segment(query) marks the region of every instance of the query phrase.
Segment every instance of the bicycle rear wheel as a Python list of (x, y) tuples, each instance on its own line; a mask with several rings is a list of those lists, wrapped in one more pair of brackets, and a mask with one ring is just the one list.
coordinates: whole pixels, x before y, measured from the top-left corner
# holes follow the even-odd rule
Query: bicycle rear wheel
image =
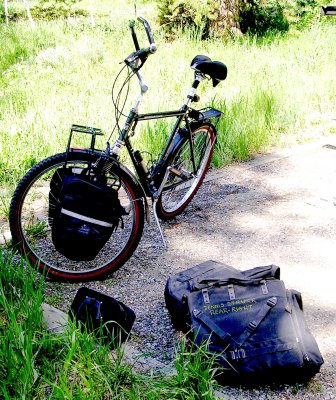
[(142, 233), (144, 221), (144, 209), (143, 200), (139, 193), (137, 186), (130, 175), (122, 168), (116, 164), (111, 163), (107, 175), (107, 183), (118, 191), (118, 197), (122, 206), (128, 213), (122, 217), (122, 221), (93, 261), (72, 261), (57, 251), (53, 243), (51, 235), (51, 229), (48, 218), (49, 206), (50, 181), (57, 170), (62, 171), (61, 167), (65, 164), (73, 170), (81, 170), (97, 160), (98, 156), (82, 152), (69, 153), (67, 160), (65, 153), (54, 155), (42, 161), (36, 165), (23, 177), (14, 193), (11, 204), (9, 219), (13, 242), (20, 252), (27, 257), (32, 265), (38, 265), (41, 272), (45, 272), (49, 277), (56, 280), (77, 281), (94, 280), (103, 278), (123, 265), (130, 257), (139, 243)]
[(156, 211), (159, 218), (163, 220), (169, 220), (180, 214), (190, 202), (197, 192), (204, 179), (210, 163), (214, 148), (216, 136), (215, 130), (213, 126), (209, 124), (204, 124), (192, 131), (192, 140), (196, 174), (194, 171), (191, 148), (189, 140), (184, 141), (168, 164), (173, 167), (180, 174), (170, 173), (166, 183), (156, 205)]

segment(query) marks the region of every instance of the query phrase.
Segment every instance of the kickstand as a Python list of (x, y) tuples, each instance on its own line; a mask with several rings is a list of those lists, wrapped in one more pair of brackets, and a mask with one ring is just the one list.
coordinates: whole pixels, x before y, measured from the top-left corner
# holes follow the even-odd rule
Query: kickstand
[(163, 244), (164, 248), (167, 249), (168, 247), (165, 239), (163, 233), (160, 223), (159, 219), (156, 212), (156, 206), (157, 200), (154, 200), (152, 204), (153, 213), (155, 218), (156, 223), (158, 227)]

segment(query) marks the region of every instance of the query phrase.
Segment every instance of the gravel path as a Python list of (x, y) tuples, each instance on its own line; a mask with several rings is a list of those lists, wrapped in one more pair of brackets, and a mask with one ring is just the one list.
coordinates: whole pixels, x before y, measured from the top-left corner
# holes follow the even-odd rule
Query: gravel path
[[(211, 259), (224, 262), (239, 269), (246, 269), (261, 265), (275, 264), (281, 267), (281, 276), (288, 288), (294, 288), (302, 292), (307, 322), (318, 343), (325, 360), (321, 372), (307, 385), (266, 387), (252, 389), (222, 388), (224, 398), (234, 399), (336, 399), (336, 292), (335, 288), (336, 276), (335, 254), (336, 218), (336, 139), (327, 138), (323, 141), (274, 154), (257, 158), (251, 162), (234, 165), (209, 174), (210, 180), (204, 183), (195, 199), (182, 215), (171, 222), (163, 224), (164, 233), (169, 245), (167, 252), (163, 249), (154, 220), (145, 229), (144, 235), (136, 252), (128, 263), (107, 280), (85, 285), (118, 298), (135, 310), (137, 316), (130, 344), (167, 365), (173, 358), (178, 335), (171, 326), (169, 316), (165, 307), (163, 293), (168, 276), (204, 261)], [(51, 302), (66, 311), (80, 285), (57, 284), (47, 284)]]

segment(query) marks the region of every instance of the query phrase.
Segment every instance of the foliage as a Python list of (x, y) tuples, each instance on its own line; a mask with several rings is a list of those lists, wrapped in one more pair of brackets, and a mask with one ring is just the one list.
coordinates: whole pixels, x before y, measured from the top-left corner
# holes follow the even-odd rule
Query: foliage
[(31, 11), (33, 16), (36, 18), (46, 19), (50, 19), (66, 17), (84, 15), (88, 14), (83, 10), (75, 7), (81, 0), (48, 0), (50, 1), (39, 0), (37, 6), (33, 7)]
[(323, 0), (294, 0), (288, 4), (288, 18), (292, 26), (297, 28), (302, 29), (309, 27), (315, 20), (319, 19), (320, 15), (320, 6), (326, 2)]
[[(291, 26), (302, 29), (309, 26), (318, 17), (323, 0), (238, 0), (237, 15), (233, 15), (233, 20), (238, 21), (242, 32), (260, 36), (263, 36), (271, 32), (287, 32)], [(232, 2), (225, 0), (208, 0), (204, 1), (190, 0), (164, 0), (159, 3), (159, 20), (161, 25), (169, 37), (175, 36), (178, 32), (192, 29), (200, 32), (203, 39), (208, 37), (213, 34), (212, 30), (216, 29), (217, 24), (223, 17), (218, 10), (221, 10), (220, 5), (225, 4), (224, 9), (229, 8)]]
[(209, 22), (217, 18), (216, 8), (218, 5), (218, 1), (214, 0), (198, 1), (200, 0), (165, 0), (159, 2), (159, 21), (169, 35), (175, 35), (180, 30), (189, 29), (193, 29), (201, 33), (202, 37), (207, 37), (209, 33)]
[(259, 35), (265, 35), (266, 33), (271, 31), (284, 32), (288, 31), (289, 27), (288, 21), (285, 15), (285, 6), (279, 0), (268, 0), (262, 4), (259, 0), (247, 0), (242, 3), (240, 10), (239, 20), (241, 31), (244, 33), (248, 32), (249, 33)]
[(209, 355), (206, 351), (207, 343), (204, 343), (201, 347), (197, 347), (183, 338), (180, 342), (176, 357), (175, 367), (177, 372), (174, 377), (177, 387), (179, 387), (187, 400), (196, 400), (200, 399), (205, 400), (213, 400), (213, 389), (216, 385), (215, 376), (217, 372), (215, 361), (215, 355)]
[(0, 398), (8, 399), (29, 398), (29, 394), (33, 393), (39, 374), (38, 370), (39, 356), (45, 349), (41, 342), (42, 320), (42, 312), (41, 305), (43, 297), (43, 285), (32, 269), (26, 270), (23, 262), (13, 264), (11, 256), (0, 254)]
[[(210, 22), (222, 18), (218, 11), (220, 1), (210, 0), (201, 2), (196, 0), (166, 0), (160, 3), (159, 10), (159, 17), (160, 23), (170, 35), (175, 33), (180, 28), (186, 29), (195, 28), (201, 31), (203, 38), (208, 37), (210, 33), (209, 28)], [(238, 14), (233, 17), (239, 21), (242, 33), (249, 32), (253, 34), (263, 35), (267, 32), (272, 31), (287, 31), (289, 27), (284, 11), (285, 7), (283, 1), (275, 0), (268, 0), (264, 3), (259, 0), (242, 0), (238, 9)]]

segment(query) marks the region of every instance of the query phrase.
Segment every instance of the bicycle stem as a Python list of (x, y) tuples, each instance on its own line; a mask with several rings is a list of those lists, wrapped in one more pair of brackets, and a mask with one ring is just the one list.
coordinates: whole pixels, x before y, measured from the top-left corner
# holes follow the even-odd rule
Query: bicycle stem
[(140, 90), (140, 94), (139, 94), (134, 107), (132, 109), (133, 112), (137, 113), (138, 111), (139, 106), (145, 93), (147, 92), (148, 88), (147, 84), (145, 83), (143, 75), (139, 72), (141, 71), (137, 71), (136, 74), (139, 80)]

